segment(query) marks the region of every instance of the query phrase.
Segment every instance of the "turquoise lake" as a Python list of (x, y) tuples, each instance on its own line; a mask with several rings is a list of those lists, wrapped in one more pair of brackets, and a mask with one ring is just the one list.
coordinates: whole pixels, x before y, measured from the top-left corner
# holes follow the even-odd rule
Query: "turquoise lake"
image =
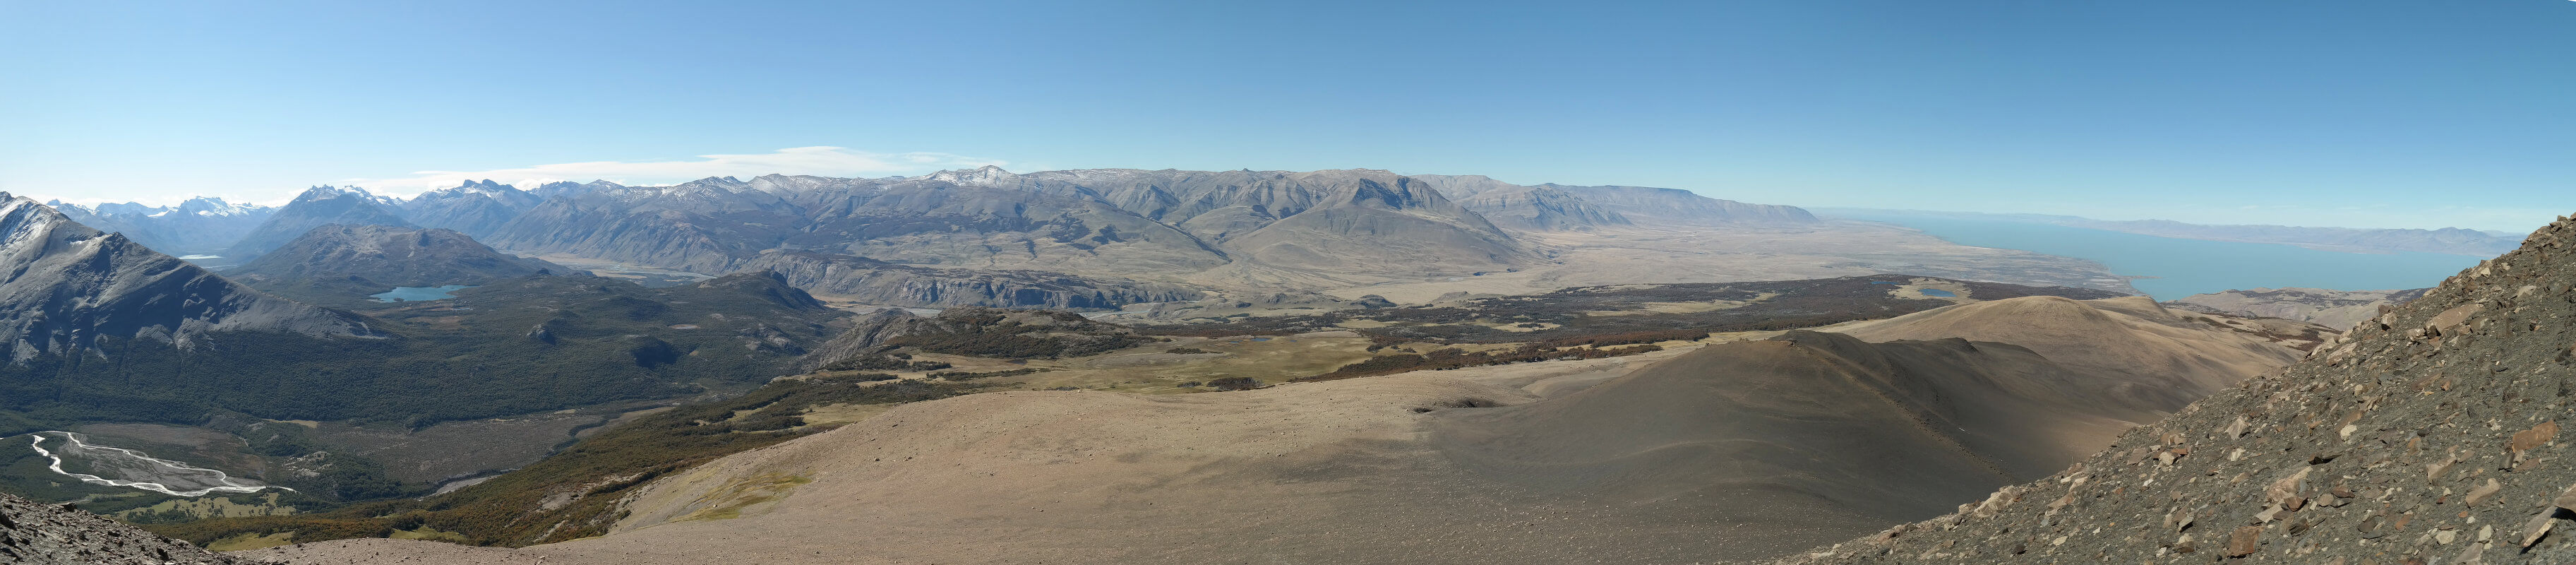
[(452, 293), (456, 291), (473, 287), (465, 285), (447, 285), (435, 287), (397, 287), (390, 291), (370, 296), (380, 302), (413, 301), (426, 301), (453, 298)]
[(2425, 253), (2366, 254), (2323, 251), (2285, 245), (2170, 238), (2037, 223), (1891, 215), (1837, 215), (1845, 218), (1883, 222), (1914, 228), (1948, 241), (1971, 246), (2013, 249), (2097, 261), (2119, 275), (2157, 277), (2133, 280), (2131, 285), (2161, 301), (2196, 294), (2235, 289), (2305, 287), (2343, 290), (2409, 289), (2431, 287), (2484, 259), (2477, 256)]

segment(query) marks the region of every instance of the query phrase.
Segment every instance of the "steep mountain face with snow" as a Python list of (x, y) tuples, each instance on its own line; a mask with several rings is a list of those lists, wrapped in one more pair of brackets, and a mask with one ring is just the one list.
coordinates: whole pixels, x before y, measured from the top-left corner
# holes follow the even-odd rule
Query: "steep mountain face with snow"
[(478, 237), (487, 236), (520, 215), (542, 203), (544, 199), (532, 193), (486, 179), (466, 182), (457, 187), (425, 192), (398, 204), (395, 210), (412, 223), (423, 227), (446, 229)]
[(121, 235), (95, 230), (29, 199), (0, 193), (0, 264), (13, 274), (0, 284), (0, 335), (15, 336), (6, 346), (13, 364), (47, 355), (69, 355), (101, 346), (101, 338), (162, 342), (185, 350), (212, 332), (283, 332), (315, 337), (371, 336), (377, 334), (360, 317), (262, 294), (179, 259), (152, 250)]
[(275, 212), (275, 208), (253, 204), (235, 204), (211, 197), (197, 197), (173, 206), (148, 206), (137, 203), (110, 203), (89, 207), (66, 204), (58, 201), (47, 203), (74, 221), (102, 230), (119, 233), (156, 250), (179, 255), (214, 254), (221, 252), (262, 224)]
[(287, 205), (279, 209), (257, 228), (232, 245), (223, 255), (240, 260), (247, 260), (266, 253), (293, 240), (318, 227), (334, 224), (410, 227), (411, 223), (392, 211), (395, 200), (375, 196), (362, 189), (351, 187), (320, 186), (309, 189)]

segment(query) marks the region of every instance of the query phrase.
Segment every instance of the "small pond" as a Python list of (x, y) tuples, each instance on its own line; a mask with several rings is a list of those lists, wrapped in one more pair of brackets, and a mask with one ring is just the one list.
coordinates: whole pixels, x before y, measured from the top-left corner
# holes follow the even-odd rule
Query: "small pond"
[(1924, 295), (1936, 297), (1955, 297), (1958, 295), (1954, 292), (1940, 289), (1923, 288), (1918, 290)]

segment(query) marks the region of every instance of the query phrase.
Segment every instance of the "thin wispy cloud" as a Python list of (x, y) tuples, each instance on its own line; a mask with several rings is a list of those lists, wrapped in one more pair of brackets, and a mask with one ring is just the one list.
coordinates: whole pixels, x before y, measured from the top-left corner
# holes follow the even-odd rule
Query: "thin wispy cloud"
[(869, 177), (922, 174), (939, 170), (1007, 165), (1001, 160), (933, 152), (881, 153), (826, 146), (784, 148), (769, 153), (700, 155), (696, 159), (657, 161), (600, 161), (550, 164), (477, 171), (418, 171), (408, 176), (341, 180), (340, 184), (362, 187), (379, 194), (402, 197), (428, 190), (457, 186), (466, 181), (487, 179), (528, 188), (547, 182), (604, 180), (629, 185), (660, 185), (718, 176), (748, 177), (772, 173), (848, 177)]

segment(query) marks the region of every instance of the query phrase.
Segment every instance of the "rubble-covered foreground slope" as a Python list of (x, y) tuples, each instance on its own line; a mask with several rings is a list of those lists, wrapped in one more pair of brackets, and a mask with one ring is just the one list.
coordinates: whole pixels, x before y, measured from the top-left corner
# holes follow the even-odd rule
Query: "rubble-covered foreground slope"
[(127, 525), (61, 505), (40, 504), (0, 492), (0, 563), (34, 565), (226, 565), (241, 563), (257, 563), (207, 551), (183, 541), (168, 539)]
[(2557, 429), (2569, 414), (2576, 306), (2576, 223), (2564, 219), (2534, 233), (2522, 248), (2454, 277), (2425, 296), (2367, 323), (2284, 371), (2253, 378), (2154, 425), (2134, 429), (2113, 446), (2050, 478), (2001, 490), (1952, 514), (1789, 558), (1782, 563), (2163, 563), (2218, 562), (2326, 564), (2569, 563), (2576, 554), (2576, 466)]

